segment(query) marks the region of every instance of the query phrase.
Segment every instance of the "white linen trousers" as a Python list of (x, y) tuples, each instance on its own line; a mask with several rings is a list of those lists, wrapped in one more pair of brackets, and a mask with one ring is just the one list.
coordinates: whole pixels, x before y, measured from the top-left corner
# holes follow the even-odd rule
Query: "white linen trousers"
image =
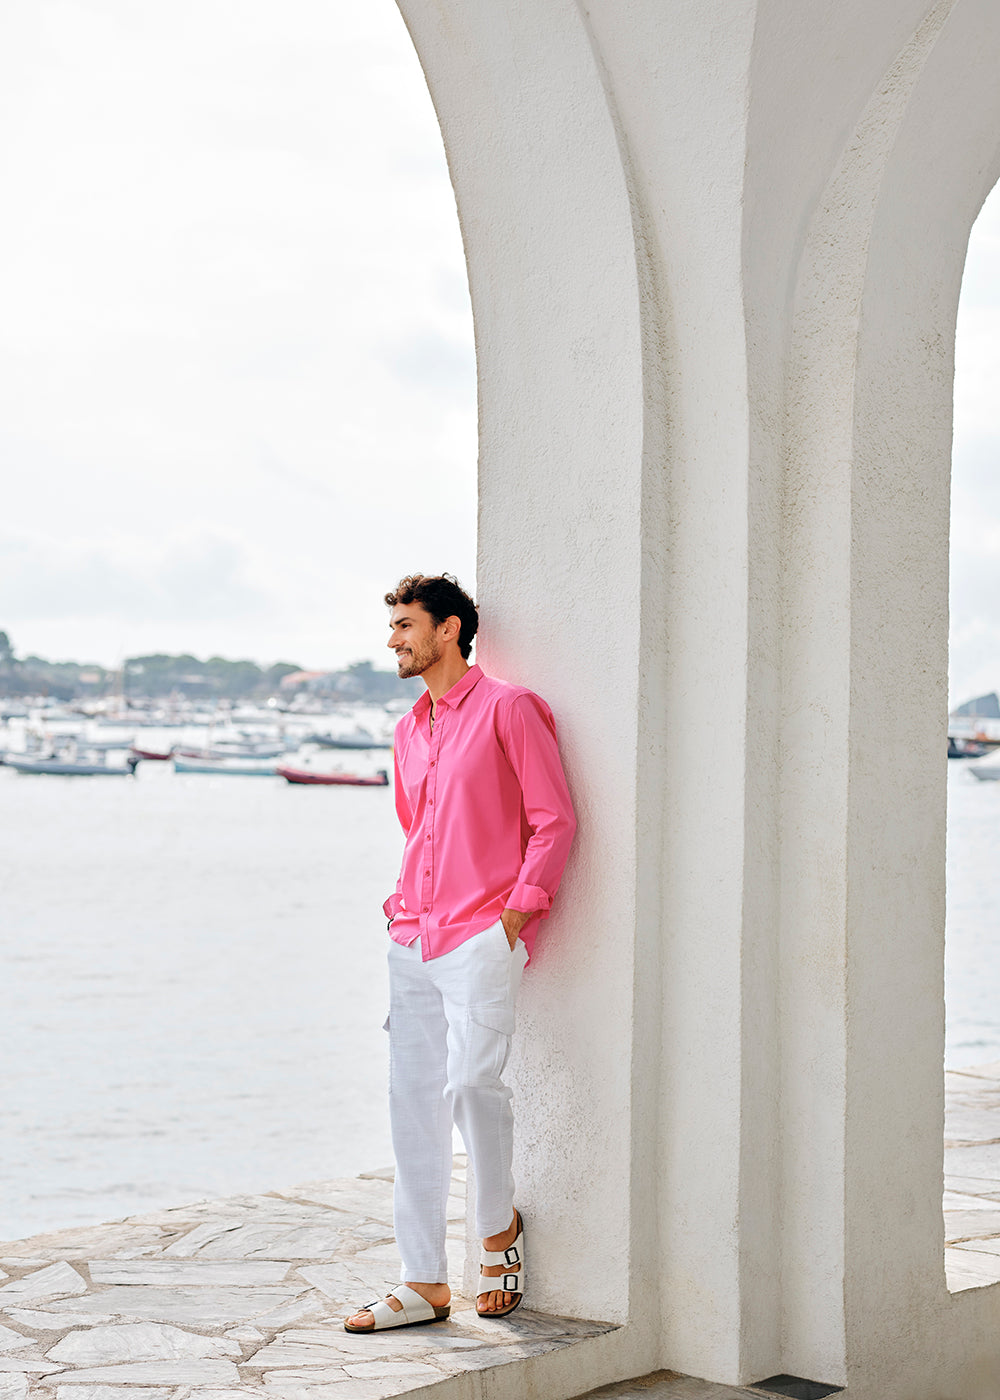
[(515, 1001), (528, 951), (519, 938), (512, 952), (500, 920), (447, 954), (423, 962), (419, 939), (408, 947), (389, 941), (390, 1120), (395, 1158), (394, 1223), (403, 1281), (447, 1283), (446, 1214), (452, 1167), (452, 1123), (458, 1126), (475, 1174), (477, 1232), (481, 1238), (505, 1231), (513, 1219), (513, 1132), (512, 1093), (502, 1080), (514, 1027)]

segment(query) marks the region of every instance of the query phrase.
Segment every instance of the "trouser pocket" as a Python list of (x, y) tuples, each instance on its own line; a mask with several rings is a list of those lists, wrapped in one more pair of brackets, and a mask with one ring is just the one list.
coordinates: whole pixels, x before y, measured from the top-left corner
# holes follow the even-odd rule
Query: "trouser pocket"
[(515, 1025), (514, 1008), (500, 1004), (472, 1005), (467, 1012), (465, 1058), (462, 1078), (471, 1087), (488, 1087), (495, 1084), (501, 1077), (509, 1055), (511, 1038)]

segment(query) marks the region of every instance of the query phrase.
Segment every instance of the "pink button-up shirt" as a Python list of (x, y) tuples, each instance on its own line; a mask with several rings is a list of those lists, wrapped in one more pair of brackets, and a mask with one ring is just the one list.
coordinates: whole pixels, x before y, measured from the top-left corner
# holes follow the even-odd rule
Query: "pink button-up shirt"
[(535, 914), (520, 933), (530, 956), (541, 919), (547, 916), (561, 879), (576, 824), (558, 752), (554, 720), (548, 705), (530, 690), (487, 677), (476, 664), (437, 702), (433, 732), (430, 726), (430, 696), (426, 691), (397, 725), (395, 733), (395, 807), (406, 838), (399, 882), (384, 906), (394, 941), (407, 946), (420, 937), (423, 961), (443, 955), (496, 922), (506, 907)]

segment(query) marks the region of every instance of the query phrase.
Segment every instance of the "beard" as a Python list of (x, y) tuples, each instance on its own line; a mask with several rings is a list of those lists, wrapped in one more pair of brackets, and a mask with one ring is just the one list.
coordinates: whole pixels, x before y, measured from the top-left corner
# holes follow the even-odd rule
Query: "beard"
[(397, 653), (398, 678), (412, 678), (420, 675), (427, 669), (438, 662), (441, 656), (441, 646), (436, 637), (432, 637), (421, 646), (410, 648), (410, 654), (405, 655)]

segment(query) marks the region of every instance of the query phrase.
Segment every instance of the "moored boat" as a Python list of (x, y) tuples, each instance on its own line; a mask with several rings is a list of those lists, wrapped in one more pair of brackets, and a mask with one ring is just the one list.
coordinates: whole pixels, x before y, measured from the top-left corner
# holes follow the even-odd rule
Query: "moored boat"
[(358, 727), (352, 734), (330, 735), (314, 733), (305, 741), (323, 748), (342, 750), (360, 750), (391, 749), (394, 742), (390, 739), (379, 739), (366, 730)]
[(343, 785), (388, 787), (388, 775), (386, 770), (379, 770), (375, 775), (362, 775), (339, 773), (325, 773), (279, 765), (276, 770), (278, 776), (284, 777), (290, 784), (313, 785)]
[(107, 763), (82, 761), (63, 758), (15, 758), (8, 754), (5, 759), (5, 765), (22, 774), (44, 774), (64, 776), (133, 776), (136, 761), (130, 759), (123, 765), (112, 765)]
[(981, 757), (985, 752), (984, 748), (973, 741), (949, 735), (947, 753), (948, 759)]
[(230, 745), (221, 741), (202, 748), (175, 748), (172, 755), (184, 759), (196, 759), (204, 761), (219, 761), (233, 759), (265, 760), (276, 759), (288, 751), (285, 744), (272, 744), (259, 746), (245, 745)]
[(174, 771), (181, 774), (203, 774), (237, 776), (275, 776), (277, 764), (273, 761), (261, 761), (242, 759), (212, 760), (182, 757), (176, 754), (173, 759)]
[(207, 751), (213, 757), (237, 757), (261, 759), (280, 757), (288, 751), (288, 746), (282, 741), (242, 741), (217, 738), (211, 742)]

